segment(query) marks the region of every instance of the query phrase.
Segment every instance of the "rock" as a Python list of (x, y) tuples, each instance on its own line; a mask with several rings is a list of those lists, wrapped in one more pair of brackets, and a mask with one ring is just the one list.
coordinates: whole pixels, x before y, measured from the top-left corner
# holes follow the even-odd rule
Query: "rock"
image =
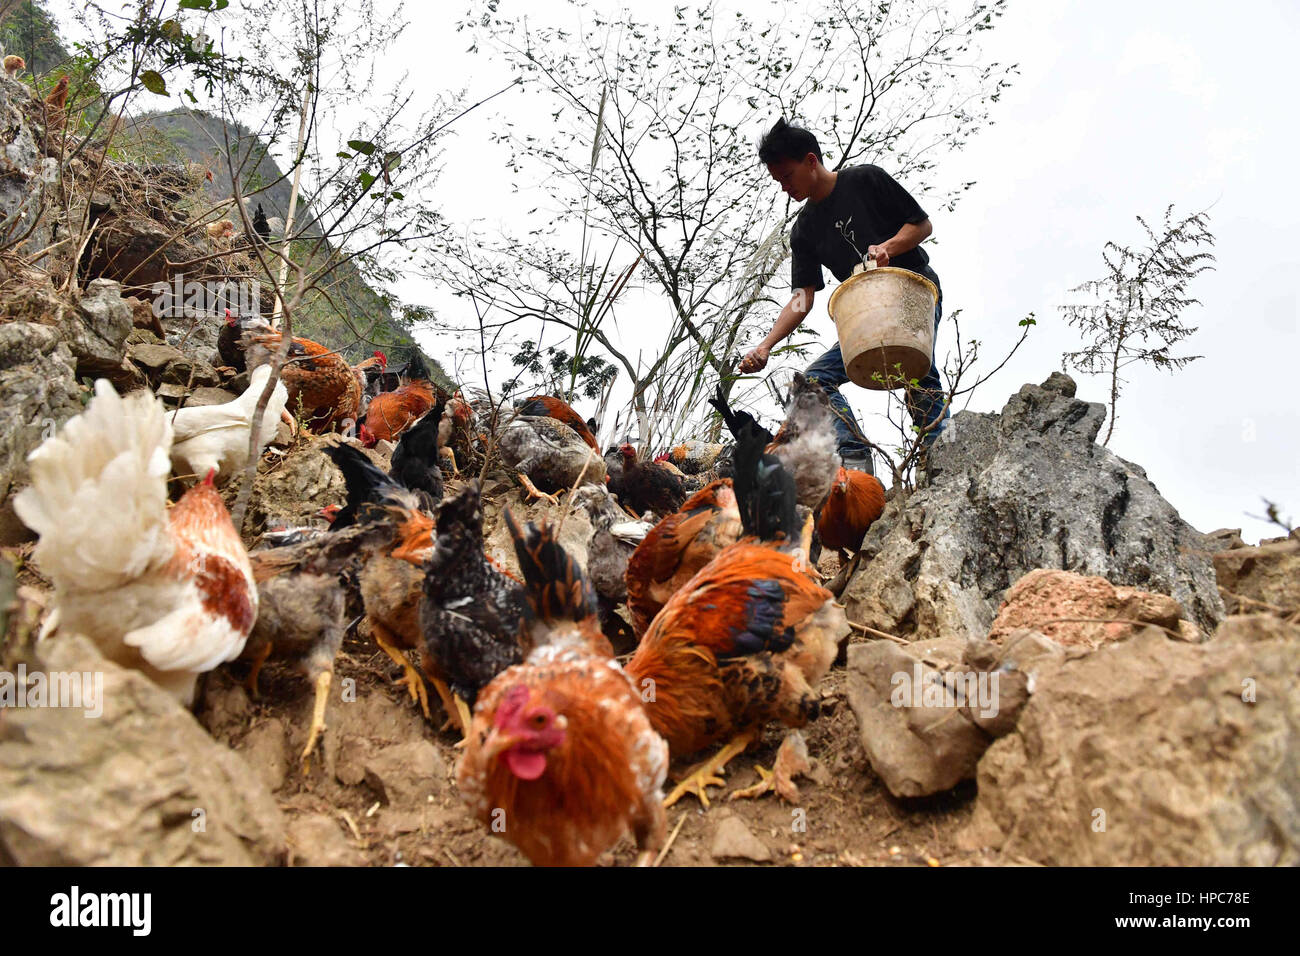
[(211, 365), (195, 357), (184, 356), (180, 359), (170, 362), (164, 369), (161, 376), (162, 383), (173, 383), (189, 389), (200, 387), (216, 387), (220, 385), (220, 377)]
[(1005, 856), (1026, 858), (1047, 865), (1124, 866), (1267, 866), (1300, 864), (1300, 689), (1294, 677), (1300, 669), (1300, 628), (1266, 616), (1229, 618), (1208, 642), (1194, 645), (1171, 640), (1152, 627), (1126, 641), (1113, 642), (1041, 676), (1013, 732), (993, 743), (979, 763), (977, 808), (962, 845), (1000, 848)]
[(64, 310), (61, 327), (66, 344), (76, 360), (78, 378), (107, 378), (119, 387), (130, 379), (131, 373), (123, 368), (127, 336), (132, 328), (131, 308), (121, 297), (121, 287), (117, 282), (105, 279), (95, 279), (89, 283), (75, 310)]
[[(1145, 624), (1154, 624), (1183, 634), (1186, 639), (1202, 640), (1195, 627), (1183, 619), (1182, 608), (1170, 597), (1126, 587), (1116, 587), (1104, 578), (1054, 570), (1040, 569), (1025, 574), (1008, 590), (989, 633), (989, 641), (998, 642), (1008, 633), (1022, 629), (1034, 629), (1063, 645), (1093, 647), (1106, 641), (1124, 639), (1141, 630)], [(1137, 621), (1142, 623), (1095, 623), (1106, 620)]]
[(35, 537), (12, 511), (11, 496), (28, 482), (27, 456), (66, 421), (83, 410), (82, 391), (76, 382), (74, 359), (55, 328), (47, 325), (24, 322), (0, 323), (0, 546), (17, 544)]
[(353, 735), (341, 737), (334, 769), (335, 776), (342, 783), (349, 786), (360, 785), (365, 779), (365, 764), (373, 757), (374, 747), (368, 739)]
[(850, 619), (888, 632), (922, 639), (945, 635), (985, 637), (1006, 589), (1024, 574), (1041, 567), (1102, 576), (1112, 582), (1172, 596), (1204, 634), (1211, 632), (1223, 614), (1203, 536), (1181, 520), (1139, 468), (1094, 443), (1105, 414), (1105, 406), (1074, 399), (1072, 381), (1056, 373), (1041, 386), (1024, 385), (999, 414), (959, 412), (929, 452), (929, 484), (909, 496), (896, 496), (862, 542), (866, 561), (842, 593)]
[(286, 726), (278, 719), (273, 718), (258, 722), (245, 736), (236, 749), (245, 761), (262, 780), (269, 791), (277, 791), (285, 782), (289, 768), (289, 762), (285, 744), (286, 738)]
[(162, 344), (133, 344), (129, 350), (129, 358), (147, 374), (152, 381), (160, 381), (164, 369), (173, 362), (185, 360), (185, 356), (179, 349), (173, 346)]
[(730, 859), (742, 859), (754, 862), (770, 862), (772, 858), (771, 850), (753, 834), (738, 816), (729, 815), (720, 820), (711, 846), (710, 853), (713, 860), (719, 862)]
[(40, 657), (27, 664), (29, 671), (102, 673), (102, 717), (89, 720), (81, 708), (10, 708), (0, 722), (0, 860), (22, 866), (81, 866), (263, 865), (280, 863), (285, 851), (283, 816), (267, 788), (240, 757), (214, 741), (176, 700), (137, 671), (123, 669), (104, 659), (90, 642), (74, 635), (40, 643)]
[[(940, 698), (942, 671), (961, 670), (964, 642), (954, 638), (915, 642), (907, 648), (886, 640), (849, 645), (847, 697), (857, 719), (861, 739), (872, 768), (896, 797), (917, 797), (944, 791), (973, 776), (978, 761), (993, 739), (958, 706), (942, 706), (950, 697)], [(930, 698), (924, 696), (928, 685), (936, 692)]]
[[(567, 502), (567, 493), (561, 497), (559, 508), (540, 500), (524, 505), (522, 493), (512, 493), (504, 492), (502, 497), (492, 501), (487, 500), (485, 491), (484, 510), (485, 551), (513, 575), (522, 578), (512, 539), (503, 519), (504, 509), (507, 504), (521, 527), (528, 521), (539, 522), (543, 520), (558, 522)], [(560, 531), (559, 542), (585, 572), (588, 564), (588, 544), (592, 536), (593, 526), (585, 508), (575, 506), (564, 518), (564, 523)]]
[(193, 407), (225, 404), (238, 399), (237, 395), (223, 388), (211, 387), (201, 387), (191, 390), (185, 403), (186, 407)]
[(1205, 535), (1207, 549), (1215, 553), (1227, 549), (1248, 547), (1241, 537), (1241, 528), (1236, 529), (1218, 529)]
[(395, 806), (425, 801), (427, 796), (442, 792), (446, 783), (446, 767), (434, 746), (427, 741), (417, 740), (386, 747), (365, 762), (365, 781), (386, 803)]
[[(337, 435), (310, 437), (292, 448), (281, 463), (273, 470), (260, 473), (255, 480), (243, 531), (247, 536), (255, 536), (267, 527), (279, 524), (290, 526), (311, 524), (317, 511), (329, 504), (346, 502), (346, 487), (341, 473), (323, 452), (323, 448), (344, 441)], [(235, 494), (244, 478), (241, 473), (234, 476), (226, 487), (230, 495)], [(365, 451), (370, 460), (387, 472), (387, 464), (371, 451)]]
[[(5, 131), (3, 153), (5, 175), (0, 178), (0, 219), (7, 221), (15, 220), (14, 233), (21, 234), (34, 224), (34, 231), (16, 249), (27, 256), (49, 248), (55, 216), (35, 214), (43, 203), (52, 204), (57, 201), (52, 189), (57, 182), (58, 160), (43, 157), (41, 119), (30, 114), (41, 110), (39, 104), (34, 103), (28, 87), (16, 78), (5, 75), (0, 78), (0, 125)], [(48, 261), (42, 256), (41, 267), (48, 267)]]
[(155, 314), (152, 303), (141, 299), (135, 296), (128, 296), (123, 299), (132, 308), (132, 322), (134, 330), (147, 332), (153, 336), (160, 342), (165, 339), (166, 333), (163, 327), (159, 316)]
[(345, 833), (343, 823), (324, 813), (297, 816), (289, 823), (287, 835), (292, 865), (314, 867), (360, 866), (365, 863), (364, 857)]
[(1212, 556), (1219, 585), (1229, 593), (1224, 595), (1224, 600), (1231, 613), (1255, 613), (1273, 608), (1293, 612), (1300, 609), (1300, 540), (1284, 538), (1277, 542), (1221, 551)]

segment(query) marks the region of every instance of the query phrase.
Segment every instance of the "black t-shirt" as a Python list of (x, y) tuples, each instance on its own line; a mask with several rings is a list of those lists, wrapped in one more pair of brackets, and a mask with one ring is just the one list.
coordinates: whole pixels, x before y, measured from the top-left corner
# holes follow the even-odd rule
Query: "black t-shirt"
[[(907, 190), (882, 169), (872, 164), (839, 169), (833, 191), (821, 202), (808, 201), (797, 217), (791, 233), (792, 261), (792, 289), (811, 287), (819, 291), (824, 288), (822, 265), (828, 267), (837, 280), (842, 281), (850, 277), (870, 245), (882, 243), (895, 236), (903, 224), (918, 224), (929, 217)], [(919, 247), (890, 259), (889, 265), (920, 273), (938, 284), (938, 278), (928, 266), (929, 256)]]

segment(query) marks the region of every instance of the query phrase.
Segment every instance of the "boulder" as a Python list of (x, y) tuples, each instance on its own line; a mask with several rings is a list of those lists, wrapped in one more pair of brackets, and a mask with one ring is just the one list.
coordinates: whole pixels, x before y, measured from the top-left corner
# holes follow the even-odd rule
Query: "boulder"
[(124, 365), (127, 337), (133, 328), (131, 308), (121, 297), (121, 287), (117, 282), (104, 279), (95, 279), (90, 282), (74, 309), (63, 309), (61, 328), (66, 344), (76, 360), (78, 378), (108, 378), (121, 392), (140, 385), (140, 379), (129, 366)]
[(1151, 627), (1128, 640), (1111, 643), (1036, 678), (1034, 690), (1013, 731), (991, 745), (978, 766), (978, 797), (972, 821), (960, 840), (962, 846), (999, 848), (1005, 856), (1051, 865), (1098, 866), (1264, 866), (1300, 864), (1300, 684), (1300, 629), (1269, 616), (1229, 617), (1207, 643), (1192, 644), (1169, 639), (1164, 632)]
[(1224, 592), (1224, 601), (1231, 613), (1249, 614), (1263, 611), (1292, 614), (1300, 610), (1300, 539), (1292, 537), (1254, 547), (1240, 547), (1218, 552), (1212, 557), (1218, 582)]
[(285, 851), (284, 825), (280, 811), (265, 784), (240, 757), (211, 738), (188, 711), (139, 672), (123, 669), (104, 659), (89, 641), (73, 635), (40, 644), (40, 656), (26, 663), (28, 671), (102, 674), (102, 716), (92, 717), (84, 708), (60, 707), (7, 708), (0, 723), (0, 862), (28, 866), (81, 866), (264, 865), (282, 862)]
[(920, 639), (951, 635), (973, 638), (986, 636), (1005, 591), (1024, 574), (1042, 567), (1102, 576), (1112, 582), (1172, 596), (1204, 634), (1212, 631), (1223, 613), (1204, 537), (1184, 522), (1139, 468), (1094, 443), (1105, 414), (1105, 406), (1075, 399), (1073, 380), (1056, 372), (1042, 385), (1024, 385), (999, 414), (960, 412), (928, 452), (929, 483), (909, 496), (896, 496), (863, 540), (864, 563), (841, 594), (851, 619), (891, 633)]

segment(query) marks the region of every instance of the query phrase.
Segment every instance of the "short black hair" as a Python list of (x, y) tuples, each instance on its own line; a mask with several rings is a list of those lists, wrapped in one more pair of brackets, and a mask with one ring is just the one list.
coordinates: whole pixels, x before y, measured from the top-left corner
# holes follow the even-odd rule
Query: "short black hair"
[(787, 159), (801, 161), (810, 153), (814, 153), (818, 160), (822, 161), (822, 153), (816, 137), (808, 130), (788, 124), (782, 117), (774, 125), (760, 140), (758, 152), (760, 160), (767, 165)]

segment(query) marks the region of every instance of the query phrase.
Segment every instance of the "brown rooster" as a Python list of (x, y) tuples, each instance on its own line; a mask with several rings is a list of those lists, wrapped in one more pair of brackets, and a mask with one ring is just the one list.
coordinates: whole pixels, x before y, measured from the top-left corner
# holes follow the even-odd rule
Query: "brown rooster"
[[(394, 441), (411, 425), (431, 409), (439, 397), (430, 381), (420, 380), (407, 383), (392, 391), (379, 393), (370, 400), (365, 421), (368, 437), (369, 447), (381, 440)], [(443, 400), (446, 401), (446, 393), (442, 393)]]
[(628, 609), (632, 617), (633, 630), (638, 635), (644, 634), (651, 621), (670, 597), (724, 548), (734, 544), (741, 536), (741, 520), (731, 479), (721, 479), (711, 483), (690, 497), (678, 511), (661, 520), (644, 538), (628, 562), (626, 576)]
[(648, 865), (665, 842), (666, 820), (660, 793), (668, 762), (668, 746), (651, 727), (636, 689), (612, 659), (595, 619), (594, 595), (577, 565), (556, 542), (550, 528), (520, 530), (507, 510), (506, 518), (528, 586), (529, 628), (537, 645), (524, 663), (505, 670), (483, 692), (476, 707), (466, 752), (458, 770), (458, 786), (480, 820), (498, 830), (537, 866), (588, 866), (629, 830), (638, 846), (638, 865)]
[(47, 148), (52, 148), (55, 144), (55, 140), (63, 133), (66, 123), (66, 104), (68, 96), (69, 82), (67, 75), (61, 75), (55, 85), (43, 100), (45, 112), (46, 128), (46, 142)]
[[(841, 606), (809, 577), (802, 551), (792, 549), (797, 525), (794, 482), (776, 457), (762, 452), (765, 436), (743, 431), (736, 448), (737, 489), (746, 538), (722, 551), (671, 598), (654, 619), (626, 669), (634, 684), (651, 689), (647, 712), (656, 730), (668, 740), (673, 756), (686, 756), (722, 741), (730, 741), (716, 756), (688, 772), (667, 802), (694, 791), (707, 806), (706, 787), (723, 783), (717, 775), (726, 762), (757, 740), (765, 724), (776, 719), (791, 727), (802, 727), (819, 714), (820, 698), (815, 688), (830, 667), (850, 627)], [(775, 774), (762, 770), (763, 784), (732, 796), (754, 796), (773, 786), (787, 800), (798, 796), (785, 759), (789, 746), (783, 743)], [(742, 484), (742, 473), (753, 477)]]
[(824, 546), (836, 550), (842, 563), (845, 551), (857, 551), (868, 529), (882, 515), (885, 505), (885, 491), (880, 481), (870, 474), (840, 467), (829, 496), (821, 508), (816, 527), (818, 536)]
[[(288, 409), (295, 415), (300, 407), (308, 417), (308, 426), (318, 434), (328, 430), (342, 430), (357, 420), (362, 390), (348, 362), (335, 351), (308, 339), (293, 337), (290, 347), (288, 360), (281, 371), (281, 378), (289, 393)], [(248, 361), (254, 367), (270, 360), (270, 355), (279, 349), (282, 337), (279, 332), (247, 332), (244, 340)]]

